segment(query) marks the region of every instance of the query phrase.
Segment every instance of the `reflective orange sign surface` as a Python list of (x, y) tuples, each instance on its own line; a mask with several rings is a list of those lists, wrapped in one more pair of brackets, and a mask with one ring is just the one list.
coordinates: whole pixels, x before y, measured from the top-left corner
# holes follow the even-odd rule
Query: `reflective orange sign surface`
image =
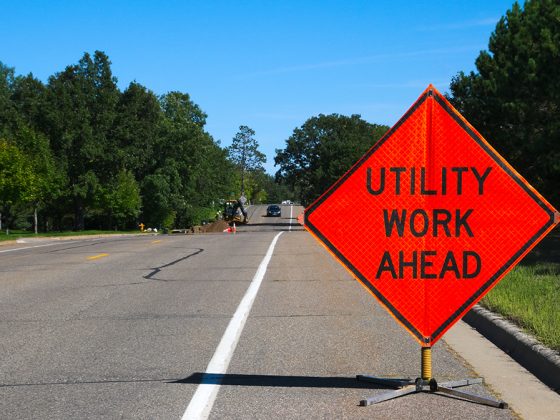
[(412, 107), (390, 131), (378, 142), (337, 182), (305, 211), (305, 226), (386, 308), (423, 346), (432, 345), (503, 277), (555, 224), (555, 209), (520, 176), (447, 101), (435, 88), (429, 86)]

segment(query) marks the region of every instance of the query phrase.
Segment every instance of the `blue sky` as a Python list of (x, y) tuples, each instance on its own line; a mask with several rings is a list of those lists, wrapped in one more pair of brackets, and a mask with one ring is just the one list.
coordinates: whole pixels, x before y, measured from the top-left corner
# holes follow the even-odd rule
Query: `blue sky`
[(253, 0), (241, 1), (71, 1), (1, 1), (0, 5), (0, 61), (16, 69), (17, 74), (32, 73), (44, 82), (51, 75), (78, 61), (85, 51), (103, 50), (111, 58), (113, 72), (123, 90), (133, 79), (159, 94), (175, 90), (189, 93), (194, 101), (208, 114), (206, 130), (225, 146), (230, 144), (240, 125), (247, 125), (254, 129), (261, 149), (267, 156), (266, 170), (273, 174), (275, 149), (284, 147), (286, 138), (309, 118), (321, 113), (358, 114), (371, 123), (393, 125), (430, 82), (444, 93), (456, 72), (475, 70), (474, 62), (480, 51), (487, 49), (489, 37), (499, 19), (513, 5), (513, 0), (429, 1), (280, 1)]

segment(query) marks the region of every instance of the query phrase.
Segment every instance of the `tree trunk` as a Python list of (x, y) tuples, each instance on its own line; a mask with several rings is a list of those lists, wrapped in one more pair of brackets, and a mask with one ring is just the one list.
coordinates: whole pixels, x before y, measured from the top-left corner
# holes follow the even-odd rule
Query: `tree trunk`
[(0, 211), (0, 232), (2, 228), (2, 214)]
[(79, 200), (75, 202), (74, 215), (75, 215), (74, 222), (74, 230), (79, 231), (84, 230), (84, 209), (82, 204)]
[(245, 156), (246, 151), (245, 146), (243, 148), (241, 162), (241, 195), (244, 195), (245, 192), (244, 187), (244, 175), (246, 164), (246, 154)]
[(36, 236), (38, 233), (38, 215), (37, 204), (35, 204), (34, 209), (34, 230)]

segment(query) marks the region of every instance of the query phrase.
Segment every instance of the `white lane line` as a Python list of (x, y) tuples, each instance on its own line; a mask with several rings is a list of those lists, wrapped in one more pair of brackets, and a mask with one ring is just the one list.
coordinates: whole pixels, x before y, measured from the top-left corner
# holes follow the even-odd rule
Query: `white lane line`
[(292, 222), (293, 218), (292, 220), (293, 214), (293, 205), (291, 205), (290, 208), (290, 220), (289, 231), (291, 231), (292, 227)]
[(5, 250), (0, 250), (0, 253), (5, 253), (19, 251), (36, 248), (52, 246), (58, 245), (62, 245), (66, 243), (71, 243), (75, 244), (79, 242), (94, 242), (100, 240), (104, 238), (89, 238), (85, 239), (80, 239), (66, 240), (68, 241), (62, 240), (58, 240), (55, 242), (50, 242), (46, 244), (37, 245), (18, 248), (9, 249)]
[(265, 274), (279, 236), (284, 232), (280, 232), (274, 237), (249, 286), (230, 322), (202, 378), (202, 382), (198, 387), (183, 415), (182, 420), (198, 420), (207, 419), (210, 413), (221, 384), (209, 383), (204, 383), (206, 374), (225, 374), (226, 372), (253, 304), (256, 296)]
[(4, 253), (18, 251), (35, 248), (51, 246), (56, 245), (60, 245), (60, 242), (56, 242), (58, 243), (52, 243), (40, 245), (31, 246), (19, 248), (3, 250), (0, 250), (0, 253)]

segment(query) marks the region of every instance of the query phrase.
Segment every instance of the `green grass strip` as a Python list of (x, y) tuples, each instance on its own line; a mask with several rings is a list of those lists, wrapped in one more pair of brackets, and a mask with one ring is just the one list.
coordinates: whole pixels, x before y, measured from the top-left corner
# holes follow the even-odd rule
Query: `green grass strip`
[(534, 336), (545, 345), (560, 352), (560, 263), (546, 263), (538, 262), (530, 265), (521, 265), (512, 270), (500, 283), (482, 299), (481, 304), (488, 309), (499, 314), (512, 321)]

